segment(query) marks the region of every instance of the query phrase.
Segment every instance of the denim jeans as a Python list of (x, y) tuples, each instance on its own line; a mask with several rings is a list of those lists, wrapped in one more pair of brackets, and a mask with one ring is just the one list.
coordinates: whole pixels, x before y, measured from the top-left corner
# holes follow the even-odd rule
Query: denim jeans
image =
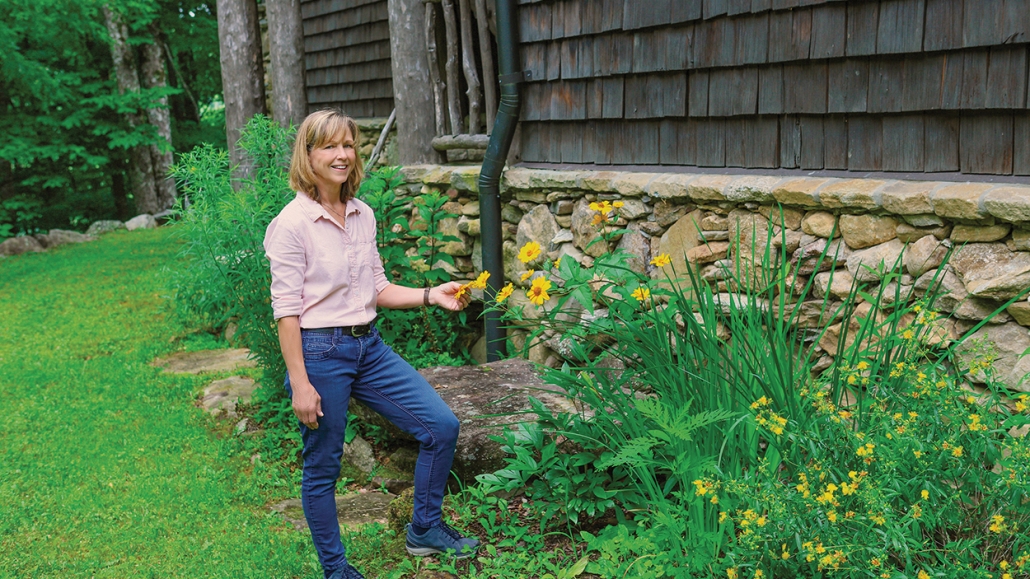
[[(340, 472), (349, 400), (352, 396), (418, 440), (421, 446), (415, 469), (413, 523), (428, 527), (440, 522), (442, 503), (454, 455), (460, 425), (453, 413), (428, 382), (382, 340), (377, 329), (361, 337), (344, 336), (338, 328), (333, 334), (302, 331), (303, 356), (309, 380), (321, 397), (322, 416), (317, 429), (311, 429), (300, 423), (303, 448), (302, 505), (325, 576), (346, 563), (345, 550), (341, 541), (335, 501), (336, 482)], [(287, 376), (286, 387), (292, 397), (292, 390)]]

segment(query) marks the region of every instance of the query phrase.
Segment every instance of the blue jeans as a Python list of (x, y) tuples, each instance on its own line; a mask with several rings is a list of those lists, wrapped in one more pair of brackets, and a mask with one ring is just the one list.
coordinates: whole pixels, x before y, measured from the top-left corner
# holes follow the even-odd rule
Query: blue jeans
[[(309, 379), (321, 398), (322, 417), (316, 430), (300, 424), (303, 448), (302, 505), (325, 576), (346, 563), (345, 550), (341, 541), (335, 501), (336, 482), (340, 473), (349, 399), (353, 397), (420, 441), (420, 451), (415, 468), (413, 524), (429, 527), (440, 521), (442, 504), (455, 450), (459, 427), (457, 418), (428, 382), (382, 340), (377, 329), (361, 337), (345, 336), (337, 328), (333, 334), (301, 331), (305, 366)], [(292, 397), (288, 375), (285, 386)]]

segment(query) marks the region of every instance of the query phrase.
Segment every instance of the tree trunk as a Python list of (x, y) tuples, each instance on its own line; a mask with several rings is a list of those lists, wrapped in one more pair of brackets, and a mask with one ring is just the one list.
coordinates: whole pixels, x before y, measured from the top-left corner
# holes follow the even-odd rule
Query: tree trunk
[(459, 98), (460, 82), (458, 68), (458, 54), (459, 36), (454, 11), (454, 0), (442, 0), (442, 6), (445, 24), (446, 48), (446, 59), (447, 93), (451, 124), (451, 134), (460, 134), (464, 132)]
[(226, 130), (231, 162), (237, 177), (245, 177), (251, 173), (250, 161), (246, 159), (237, 145), (241, 130), (255, 114), (266, 114), (263, 62), (257, 4), (255, 0), (217, 0), (216, 7), (217, 12), (221, 70), (226, 119)]
[[(134, 53), (128, 42), (128, 29), (120, 15), (105, 4), (102, 8), (104, 14), (106, 27), (111, 38), (111, 50), (119, 93), (139, 92), (141, 87)], [(130, 164), (129, 172), (133, 196), (138, 213), (157, 213), (164, 209), (160, 205), (154, 177), (154, 169), (149, 146), (142, 145), (133, 147), (129, 150)], [(147, 123), (146, 116), (138, 113), (127, 113), (126, 118), (132, 129)]]
[(476, 67), (474, 51), (472, 23), (470, 5), (470, 0), (459, 0), (459, 4), (462, 52), (462, 63), (467, 85), (467, 94), (469, 102), (469, 125), (468, 130), (469, 134), (477, 134), (479, 130), (479, 114), (482, 107), (481, 100), (480, 83)]
[(304, 54), (302, 20), (299, 0), (265, 0), (270, 50), (272, 112), (274, 117), (282, 126), (299, 125), (306, 116), (307, 109)]
[(435, 4), (431, 2), (425, 2), (425, 30), (429, 72), (432, 89), (436, 124), (436, 136), (441, 136), (447, 134), (447, 123), (446, 110), (444, 102), (446, 86), (442, 81), (439, 68), (439, 58), (436, 39), (437, 34)]
[(431, 143), (435, 133), (434, 108), (431, 91), (425, 89), (430, 85), (425, 37), (422, 33), (424, 10), (421, 0), (388, 0), (387, 6), (389, 18), (393, 91), (396, 113), (399, 162), (403, 164), (440, 163), (440, 156), (432, 147)]
[(475, 10), (479, 36), (481, 58), (483, 69), (483, 85), (485, 93), (486, 133), (491, 135), (497, 108), (497, 97), (498, 81), (495, 70), (491, 35), (489, 29), (489, 17), (485, 0), (475, 0)]
[[(146, 113), (149, 123), (157, 128), (158, 135), (163, 138), (166, 143), (160, 146), (156, 144), (150, 146), (158, 205), (162, 211), (170, 208), (174, 205), (176, 198), (175, 182), (170, 175), (170, 170), (174, 160), (171, 139), (171, 117), (168, 105), (168, 97), (164, 96), (157, 101), (158, 106), (147, 109)], [(167, 73), (162, 45), (159, 40), (160, 32), (152, 25), (150, 32), (154, 39), (153, 44), (147, 44), (142, 47), (143, 60), (141, 68), (141, 78), (143, 89), (167, 89)]]

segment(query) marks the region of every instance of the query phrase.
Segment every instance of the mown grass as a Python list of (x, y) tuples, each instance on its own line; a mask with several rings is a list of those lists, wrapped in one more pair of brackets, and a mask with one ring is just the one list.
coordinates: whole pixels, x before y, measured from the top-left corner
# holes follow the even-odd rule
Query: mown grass
[(209, 418), (192, 403), (204, 379), (163, 374), (148, 362), (177, 349), (188, 330), (171, 312), (163, 278), (167, 269), (176, 267), (177, 246), (167, 228), (153, 231), (111, 234), (96, 242), (0, 261), (0, 534), (0, 577), (320, 577), (309, 539), (267, 509), (268, 496), (259, 477), (248, 476), (252, 466), (236, 437), (218, 435)]

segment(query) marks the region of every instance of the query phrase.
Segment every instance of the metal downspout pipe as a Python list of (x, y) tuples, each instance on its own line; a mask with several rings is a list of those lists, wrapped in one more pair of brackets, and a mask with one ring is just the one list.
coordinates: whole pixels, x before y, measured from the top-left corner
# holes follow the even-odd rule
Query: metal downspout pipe
[[(491, 273), (488, 283), (487, 299), (491, 299), (504, 284), (504, 273), (499, 182), (513, 138), (520, 112), (519, 85), (524, 79), (520, 66), (516, 25), (516, 0), (496, 0), (496, 20), (500, 91), (499, 108), (479, 176), (479, 191), (481, 218), (483, 269)], [(499, 312), (493, 311), (485, 313), (486, 354), (488, 362), (500, 360), (505, 354), (505, 332), (500, 323)]]

